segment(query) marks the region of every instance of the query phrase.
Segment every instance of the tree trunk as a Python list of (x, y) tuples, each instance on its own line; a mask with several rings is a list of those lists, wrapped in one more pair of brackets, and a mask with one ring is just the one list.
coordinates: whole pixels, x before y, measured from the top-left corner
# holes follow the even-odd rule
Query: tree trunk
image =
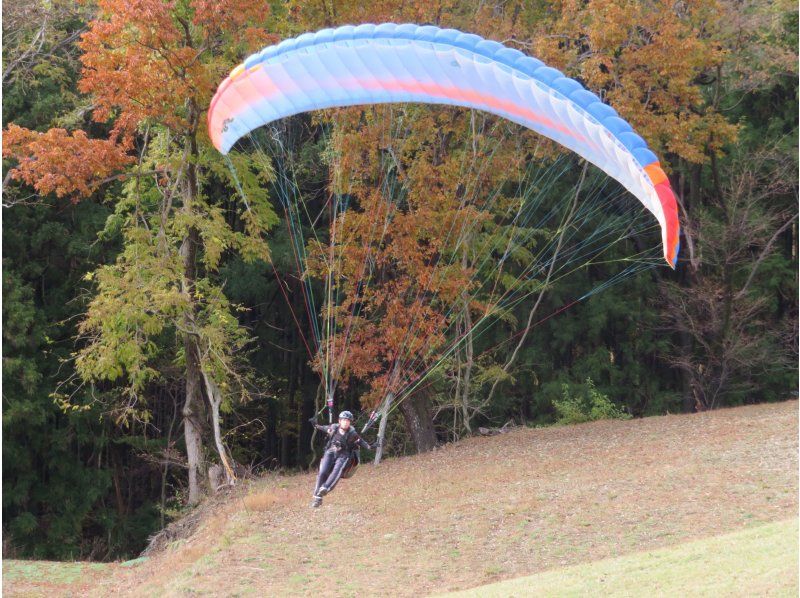
[[(199, 232), (194, 228), (189, 228), (179, 251), (183, 261), (183, 272), (182, 291), (188, 299), (189, 306), (183, 317), (184, 335), (186, 393), (183, 411), (184, 432), (187, 455), (189, 479), (189, 505), (196, 505), (202, 496), (201, 481), (205, 469), (202, 434), (206, 423), (205, 407), (202, 392), (202, 374), (197, 343), (192, 333), (195, 325), (195, 287), (197, 275), (197, 253), (200, 243)], [(196, 160), (198, 153), (197, 143), (192, 128), (186, 138), (189, 158), (186, 165), (186, 181), (183, 210), (188, 214), (192, 212), (194, 203), (198, 195), (198, 185), (196, 167)], [(189, 110), (191, 126), (196, 128), (197, 114), (193, 107)]]
[(203, 494), (201, 486), (202, 477), (205, 471), (202, 431), (205, 425), (206, 417), (202, 393), (201, 373), (196, 344), (193, 339), (186, 335), (184, 341), (186, 365), (186, 393), (183, 411), (184, 434), (187, 456), (189, 484), (189, 504), (194, 505), (199, 502)]
[(423, 392), (417, 392), (400, 402), (400, 409), (403, 414), (408, 429), (411, 435), (418, 453), (426, 452), (434, 448), (436, 444), (436, 436), (431, 416), (430, 403), (429, 397)]
[(464, 373), (462, 387), (461, 405), (463, 417), (463, 424), (469, 434), (473, 433), (472, 432), (470, 420), (472, 416), (470, 412), (470, 393), (471, 375), (474, 364), (474, 355), (472, 329), (472, 320), (468, 302), (465, 298), (464, 305), (465, 346), (464, 344), (465, 356)]
[[(227, 485), (234, 485), (236, 478), (227, 451), (222, 441), (220, 414), (220, 408), (223, 398), (219, 388), (209, 375), (203, 372), (203, 377), (211, 411), (212, 425), (215, 443), (222, 465), (225, 476), (225, 481)], [(214, 488), (215, 492), (219, 488)]]
[(394, 398), (394, 394), (390, 393), (387, 396), (381, 409), (380, 420), (378, 432), (378, 445), (373, 464), (378, 465), (382, 459), (383, 445), (390, 408)]
[[(464, 366), (463, 383), (460, 384), (461, 388), (461, 395), (460, 400), (464, 426), (468, 433), (472, 433), (470, 420), (472, 416), (470, 412), (470, 391), (471, 375), (474, 364), (473, 331), (473, 324), (470, 309), (469, 298), (466, 292), (462, 295), (463, 309), (463, 322), (464, 344), (465, 361)], [(466, 248), (462, 252), (462, 269), (466, 271), (468, 266), (468, 258)]]

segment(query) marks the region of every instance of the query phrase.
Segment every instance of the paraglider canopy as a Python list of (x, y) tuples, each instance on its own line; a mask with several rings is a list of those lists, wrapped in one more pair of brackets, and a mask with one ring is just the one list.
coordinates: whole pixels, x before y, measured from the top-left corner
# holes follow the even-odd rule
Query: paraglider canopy
[(664, 258), (674, 268), (679, 252), (679, 226), (675, 196), (655, 154), (625, 120), (581, 84), (538, 60), (505, 45), (452, 29), (392, 24), (347, 26), (302, 35), (268, 47), (250, 57), (234, 69), (217, 90), (208, 112), (208, 130), (215, 147), (225, 155), (244, 134), (276, 120), (311, 110), (367, 104), (411, 102), (464, 106), (499, 115), (533, 130), (570, 149), (621, 183), (653, 214), (660, 224)]

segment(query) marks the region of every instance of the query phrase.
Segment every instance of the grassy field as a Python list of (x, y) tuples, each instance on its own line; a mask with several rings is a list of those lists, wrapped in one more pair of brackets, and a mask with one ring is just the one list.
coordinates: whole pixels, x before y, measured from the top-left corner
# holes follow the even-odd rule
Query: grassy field
[[(483, 597), (496, 582), (535, 584), (546, 593), (588, 594), (616, 592), (626, 595), (695, 594), (697, 580), (707, 583), (708, 595), (741, 594), (747, 580), (755, 584), (767, 574), (774, 584), (763, 588), (779, 595), (797, 587), (797, 533), (798, 495), (798, 404), (788, 402), (703, 413), (515, 431), (501, 436), (471, 438), (424, 455), (390, 460), (377, 467), (363, 466), (354, 478), (343, 482), (318, 511), (308, 508), (313, 475), (273, 475), (251, 482), (226, 499), (215, 498), (203, 507), (201, 523), (191, 536), (174, 542), (148, 560), (129, 564), (91, 565), (4, 561), (4, 593), (9, 596), (262, 596), (266, 595), (421, 596), (474, 588)], [(717, 582), (703, 563), (716, 562)], [(642, 586), (650, 578), (661, 587)], [(762, 593), (758, 584), (750, 594)]]
[(685, 543), (677, 546), (564, 568), (448, 594), (447, 598), (493, 598), (523, 596), (689, 596), (784, 596), (791, 598), (798, 596), (798, 520), (794, 519), (767, 524), (743, 531)]

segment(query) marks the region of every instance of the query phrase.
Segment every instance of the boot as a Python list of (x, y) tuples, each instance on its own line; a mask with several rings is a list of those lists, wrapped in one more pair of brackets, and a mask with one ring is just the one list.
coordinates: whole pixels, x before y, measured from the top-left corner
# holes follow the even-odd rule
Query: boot
[(322, 505), (322, 496), (316, 495), (314, 495), (311, 505), (312, 508), (316, 508)]
[(324, 497), (329, 491), (327, 487), (325, 486), (321, 486), (317, 495), (320, 497)]

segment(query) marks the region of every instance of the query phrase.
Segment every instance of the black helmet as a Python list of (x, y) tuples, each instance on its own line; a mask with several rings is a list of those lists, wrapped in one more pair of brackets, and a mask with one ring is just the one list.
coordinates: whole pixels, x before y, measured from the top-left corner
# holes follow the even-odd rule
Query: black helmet
[(340, 418), (338, 419), (347, 419), (351, 421), (353, 420), (353, 414), (349, 411), (345, 410), (340, 413), (338, 417)]

